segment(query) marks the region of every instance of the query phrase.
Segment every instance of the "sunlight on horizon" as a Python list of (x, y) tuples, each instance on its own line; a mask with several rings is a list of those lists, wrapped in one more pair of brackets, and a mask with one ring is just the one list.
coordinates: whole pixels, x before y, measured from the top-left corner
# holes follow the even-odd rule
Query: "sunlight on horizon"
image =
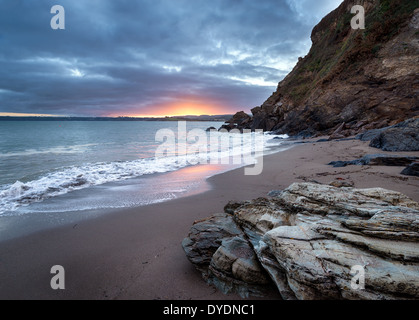
[(147, 108), (148, 112), (135, 112), (129, 113), (122, 115), (112, 114), (108, 116), (117, 116), (140, 117), (165, 117), (188, 116), (215, 115), (222, 115), (234, 113), (235, 112), (229, 112), (226, 107), (211, 103), (197, 102), (178, 102), (171, 104), (166, 104), (158, 105), (151, 108)]

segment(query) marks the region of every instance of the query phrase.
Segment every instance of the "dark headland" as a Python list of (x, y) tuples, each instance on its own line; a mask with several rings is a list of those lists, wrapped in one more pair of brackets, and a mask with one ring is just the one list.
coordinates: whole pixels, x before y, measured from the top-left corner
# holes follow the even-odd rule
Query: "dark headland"
[(352, 136), (367, 130), (390, 126), (419, 115), (419, 71), (418, 56), (419, 22), (417, 16), (418, 1), (393, 0), (379, 1), (361, 1), (365, 9), (366, 30), (352, 30), (350, 22), (352, 18), (351, 8), (360, 1), (345, 0), (338, 8), (326, 16), (312, 31), (312, 46), (307, 56), (300, 59), (292, 72), (279, 83), (276, 91), (260, 106), (252, 108), (252, 117), (237, 113), (235, 127), (246, 129), (260, 129), (304, 137), (323, 135), (330, 135), (341, 127), (340, 134), (344, 136)]

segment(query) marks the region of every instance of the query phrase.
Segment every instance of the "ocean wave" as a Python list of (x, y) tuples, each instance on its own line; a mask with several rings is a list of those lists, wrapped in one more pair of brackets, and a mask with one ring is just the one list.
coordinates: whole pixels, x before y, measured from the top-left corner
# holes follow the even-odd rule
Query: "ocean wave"
[[(104, 162), (87, 164), (82, 166), (75, 166), (63, 168), (32, 181), (26, 182), (17, 181), (13, 184), (0, 187), (0, 215), (8, 212), (12, 212), (23, 206), (27, 206), (32, 203), (39, 202), (49, 198), (65, 194), (69, 192), (107, 183), (121, 181), (140, 176), (158, 173), (163, 173), (177, 170), (190, 165), (212, 163), (213, 159), (218, 159), (219, 163), (226, 164), (222, 159), (228, 159), (232, 157), (243, 156), (243, 165), (255, 163), (255, 158), (262, 154), (255, 154), (254, 141), (256, 133), (241, 135), (241, 139), (232, 139), (232, 143), (228, 149), (224, 150), (216, 150), (211, 152), (191, 153), (183, 155), (147, 158), (130, 161), (118, 162)], [(260, 150), (264, 151), (270, 145), (274, 145), (275, 143), (270, 142), (273, 136), (269, 135), (264, 135), (262, 140), (264, 147)], [(287, 136), (278, 136), (282, 138), (287, 138)]]
[(88, 148), (93, 146), (97, 146), (99, 144), (83, 144), (85, 145), (62, 146), (58, 146), (40, 150), (34, 149), (28, 149), (21, 151), (12, 152), (4, 153), (0, 153), (0, 158), (14, 157), (31, 156), (43, 154), (72, 154), (85, 152)]

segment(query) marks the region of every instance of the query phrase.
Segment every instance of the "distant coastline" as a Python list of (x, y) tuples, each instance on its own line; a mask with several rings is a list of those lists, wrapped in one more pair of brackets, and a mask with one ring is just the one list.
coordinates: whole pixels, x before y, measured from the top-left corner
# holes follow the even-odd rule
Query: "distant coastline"
[(198, 116), (190, 116), (168, 117), (170, 116), (162, 117), (100, 117), (69, 117), (61, 116), (63, 117), (29, 116), (0, 116), (0, 121), (215, 121), (224, 122), (230, 119), (233, 115), (202, 115)]

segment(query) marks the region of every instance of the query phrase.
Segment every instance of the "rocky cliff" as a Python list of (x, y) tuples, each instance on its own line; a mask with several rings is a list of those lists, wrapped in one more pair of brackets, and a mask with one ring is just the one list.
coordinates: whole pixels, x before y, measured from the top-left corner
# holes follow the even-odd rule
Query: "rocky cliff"
[[(298, 63), (289, 75), (279, 83), (277, 90), (259, 107), (252, 109), (253, 117), (234, 126), (241, 129), (261, 129), (294, 135), (309, 136), (319, 134), (329, 134), (339, 128), (342, 135), (353, 135), (369, 129), (390, 126), (419, 114), (419, 0), (345, 0), (339, 7), (324, 18), (312, 31), (312, 48), (306, 57), (300, 58)], [(352, 30), (350, 22), (353, 16), (351, 9), (354, 4), (364, 5), (366, 16), (366, 30)], [(230, 129), (234, 127), (230, 122)]]

